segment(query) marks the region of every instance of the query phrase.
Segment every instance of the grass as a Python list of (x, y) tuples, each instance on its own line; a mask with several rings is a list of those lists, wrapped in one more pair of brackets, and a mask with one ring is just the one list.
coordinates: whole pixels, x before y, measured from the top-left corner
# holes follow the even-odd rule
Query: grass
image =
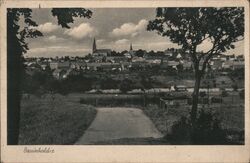
[(24, 145), (48, 145), (46, 144), (55, 145), (61, 145), (74, 144), (83, 134), (95, 117), (96, 111), (92, 106), (84, 105), (80, 104), (79, 101), (74, 101), (67, 97), (56, 95), (55, 101), (54, 99), (53, 101), (49, 95), (45, 98), (38, 98), (33, 96), (29, 99), (23, 99), (21, 103), (21, 112), (20, 127), (19, 144)]
[[(232, 100), (232, 96), (228, 96), (223, 98), (223, 103), (221, 104), (210, 104), (210, 110), (214, 112), (221, 120), (223, 127), (223, 128), (235, 131), (244, 131), (244, 100), (239, 99), (238, 97), (234, 97), (233, 103)], [(143, 108), (144, 113), (152, 120), (155, 125), (157, 129), (165, 135), (169, 133), (171, 130), (172, 125), (182, 117), (180, 116), (188, 116), (191, 108), (192, 107), (187, 105), (183, 106), (173, 107), (169, 107), (168, 110), (159, 108), (157, 105), (147, 105), (149, 106)], [(205, 109), (209, 109), (206, 106), (205, 104), (205, 108)]]

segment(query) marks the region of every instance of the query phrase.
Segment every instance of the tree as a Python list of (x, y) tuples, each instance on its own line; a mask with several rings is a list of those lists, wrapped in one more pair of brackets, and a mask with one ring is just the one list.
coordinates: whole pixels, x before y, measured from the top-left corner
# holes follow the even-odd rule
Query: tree
[(122, 93), (126, 93), (131, 90), (132, 90), (132, 81), (128, 79), (123, 79), (125, 80), (122, 80), (120, 84), (120, 88), (118, 89), (120, 89)]
[[(205, 70), (209, 62), (212, 57), (235, 47), (233, 44), (234, 43), (244, 38), (244, 9), (236, 7), (226, 8), (214, 8), (156, 8), (156, 18), (148, 22), (147, 30), (152, 31), (154, 30), (158, 32), (158, 34), (164, 37), (169, 37), (172, 42), (177, 44), (182, 47), (183, 52), (188, 52), (189, 56), (190, 56), (194, 66), (195, 80), (194, 90), (192, 96), (192, 108), (190, 113), (191, 118), (192, 126), (195, 127), (197, 118), (197, 109), (199, 92), (200, 84), (202, 77), (204, 76)], [(199, 52), (198, 46), (205, 43), (203, 42), (208, 42), (212, 45), (210, 49), (205, 52)]]
[[(20, 105), (21, 93), (20, 84), (24, 73), (24, 69), (23, 62), (24, 61), (23, 54), (26, 53), (29, 48), (26, 42), (26, 38), (33, 38), (41, 36), (43, 34), (34, 27), (38, 26), (36, 22), (32, 20), (32, 15), (31, 17), (32, 10), (28, 8), (8, 8), (7, 11), (7, 79), (8, 83), (7, 88), (7, 134), (7, 144), (10, 145), (18, 144), (19, 127), (20, 111)], [(68, 8), (56, 8), (51, 10), (53, 16), (57, 17), (58, 25), (60, 25), (64, 28), (70, 28), (69, 23), (74, 23), (74, 17), (83, 17), (90, 18), (92, 14), (90, 10), (79, 8), (70, 9)], [(20, 20), (24, 20), (24, 23), (20, 23)], [(21, 29), (19, 24), (23, 24)], [(22, 17), (25, 19), (20, 19)]]
[(137, 54), (134, 54), (138, 57), (143, 57), (145, 52), (146, 51), (144, 51), (141, 49), (137, 50), (135, 53)]

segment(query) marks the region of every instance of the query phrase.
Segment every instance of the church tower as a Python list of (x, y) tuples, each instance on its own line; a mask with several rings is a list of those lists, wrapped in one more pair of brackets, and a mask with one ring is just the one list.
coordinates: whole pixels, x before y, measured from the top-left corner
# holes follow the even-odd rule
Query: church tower
[(93, 43), (92, 53), (94, 53), (95, 52), (97, 48), (96, 49), (96, 44), (95, 37)]
[(133, 58), (134, 54), (133, 47), (132, 48), (132, 43), (130, 43), (130, 48), (129, 53)]
[(130, 51), (133, 51), (132, 44), (131, 42), (130, 47)]

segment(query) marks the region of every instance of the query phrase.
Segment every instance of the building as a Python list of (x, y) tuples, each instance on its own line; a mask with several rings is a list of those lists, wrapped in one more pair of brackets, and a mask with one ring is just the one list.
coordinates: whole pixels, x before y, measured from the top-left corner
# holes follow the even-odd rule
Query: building
[(218, 70), (222, 69), (222, 61), (218, 59), (211, 61), (211, 68), (214, 70)]
[(50, 69), (54, 70), (55, 69), (69, 69), (70, 67), (70, 62), (68, 61), (64, 61), (66, 62), (51, 62), (49, 63)]
[(59, 69), (55, 69), (52, 74), (53, 74), (54, 77), (59, 80), (62, 79), (63, 79), (64, 74), (66, 74), (66, 70)]
[(92, 52), (92, 55), (95, 57), (106, 57), (111, 54), (111, 49), (97, 49), (97, 47), (96, 42), (94, 37)]
[(133, 50), (132, 43), (130, 45), (129, 55), (130, 53), (130, 58), (134, 56), (135, 55), (135, 51)]
[(192, 69), (192, 62), (190, 61), (183, 61), (182, 66), (183, 64), (183, 68), (184, 70), (188, 70)]

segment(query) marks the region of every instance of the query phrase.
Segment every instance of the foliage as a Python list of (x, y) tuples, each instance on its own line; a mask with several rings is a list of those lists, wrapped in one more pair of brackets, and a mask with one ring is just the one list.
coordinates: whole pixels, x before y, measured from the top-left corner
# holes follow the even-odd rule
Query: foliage
[(136, 51), (135, 54), (137, 57), (143, 57), (145, 53), (145, 51), (141, 49), (140, 49)]
[[(207, 8), (156, 8), (156, 18), (148, 22), (147, 30), (151, 31), (155, 30), (160, 35), (164, 37), (168, 37), (172, 42), (177, 44), (181, 46), (183, 52), (187, 52), (192, 60), (195, 76), (195, 84), (194, 88), (191, 114), (192, 123), (196, 123), (198, 104), (199, 91), (200, 87), (200, 82), (204, 74), (207, 67), (208, 63), (212, 57), (226, 51), (227, 50), (235, 48), (234, 43), (244, 38), (244, 8), (236, 7), (216, 8), (211, 7)], [(204, 42), (208, 42), (212, 45), (210, 49), (205, 52), (198, 52), (198, 46), (203, 44)], [(201, 64), (201, 59), (203, 61)]]
[(200, 97), (205, 97), (207, 95), (206, 92), (202, 91), (200, 93)]
[(117, 81), (111, 78), (111, 77), (107, 77), (101, 80), (101, 89), (117, 89), (119, 86), (118, 87), (119, 81)]
[(228, 96), (228, 92), (225, 90), (223, 90), (221, 94), (222, 97), (227, 97)]
[(143, 89), (148, 89), (152, 88), (152, 82), (150, 78), (146, 78), (146, 76), (142, 75), (141, 80), (142, 81), (140, 81), (143, 87)]
[[(7, 11), (7, 72), (8, 87), (7, 98), (7, 103), (8, 107), (7, 114), (7, 129), (8, 127), (7, 136), (8, 134), (7, 143), (10, 145), (18, 143), (19, 127), (20, 111), (20, 104), (21, 94), (20, 90), (21, 82), (24, 74), (24, 70), (23, 61), (24, 61), (23, 54), (26, 53), (29, 48), (25, 38), (35, 38), (43, 35), (42, 33), (36, 29), (37, 24), (32, 18), (31, 14), (32, 10), (28, 8), (8, 8)], [(64, 8), (57, 8), (52, 10), (52, 15), (57, 17), (58, 24), (65, 28), (69, 28), (68, 24), (74, 22), (74, 17), (83, 17), (90, 18), (92, 14), (90, 10), (79, 8), (75, 8), (70, 9)], [(20, 28), (20, 20), (25, 20), (22, 24), (22, 28)], [(23, 17), (23, 19), (20, 18)]]
[(60, 25), (64, 28), (70, 28), (69, 23), (74, 23), (74, 17), (78, 17), (91, 18), (92, 14), (92, 11), (87, 9), (81, 8), (53, 8), (51, 11), (53, 16), (56, 17), (57, 17), (58, 23), (58, 25)]
[(240, 98), (243, 99), (245, 98), (245, 91), (243, 90), (242, 89), (239, 93)]
[(121, 81), (120, 86), (119, 90), (120, 89), (122, 93), (125, 93), (131, 90), (132, 90), (132, 81), (128, 79), (123, 79), (125, 80)]
[(172, 126), (171, 134), (167, 134), (166, 139), (168, 140), (173, 144), (194, 144), (192, 145), (199, 144), (204, 144), (202, 145), (209, 144), (227, 144), (228, 142), (226, 136), (226, 131), (221, 127), (221, 123), (219, 119), (212, 113), (210, 112), (206, 112), (202, 109), (197, 118), (197, 122), (196, 124), (193, 128), (191, 122), (191, 121), (188, 117), (183, 117)]
[(238, 69), (230, 70), (229, 75), (231, 78), (235, 79), (236, 78), (237, 79), (244, 80), (245, 72), (245, 68), (240, 68), (242, 69)]
[(222, 103), (223, 99), (222, 101), (222, 98), (212, 97), (211, 99), (211, 103)]
[(235, 83), (231, 85), (233, 86), (232, 87), (234, 91), (237, 91), (238, 87), (239, 86)]

